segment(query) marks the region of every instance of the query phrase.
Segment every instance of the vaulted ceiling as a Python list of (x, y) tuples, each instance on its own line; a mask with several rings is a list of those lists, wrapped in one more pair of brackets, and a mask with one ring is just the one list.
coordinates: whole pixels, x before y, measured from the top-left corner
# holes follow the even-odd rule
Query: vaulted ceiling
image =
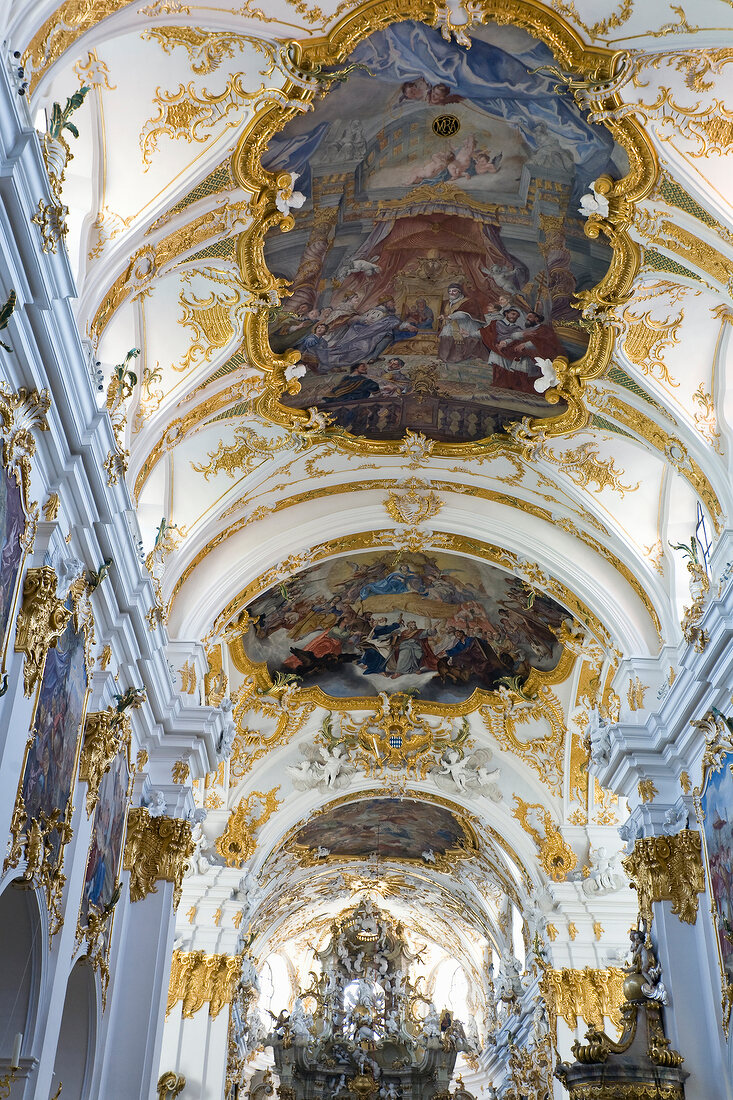
[[(584, 733), (590, 708), (644, 705), (632, 685), (612, 679), (623, 660), (668, 654), (673, 676), (683, 610), (690, 601), (685, 560), (670, 544), (689, 543), (701, 515), (712, 540), (731, 513), (729, 357), (733, 275), (732, 9), (722, 0), (701, 0), (689, 11), (660, 1), (622, 4), (601, 19), (593, 0), (548, 4), (469, 3), (471, 16), (493, 26), (507, 51), (526, 30), (553, 50), (560, 90), (591, 111), (589, 126), (606, 127), (630, 160), (629, 180), (599, 185), (584, 237), (578, 208), (543, 206), (581, 224), (572, 256), (614, 257), (601, 291), (590, 285), (575, 335), (591, 342), (578, 370), (559, 368), (559, 397), (573, 413), (560, 428), (522, 420), (521, 400), (505, 429), (464, 440), (408, 427), (383, 437), (326, 419), (297, 405), (299, 387), (326, 384), (274, 357), (264, 336), (278, 315), (278, 274), (294, 279), (329, 188), (303, 184), (307, 202), (291, 209), (286, 161), (268, 173), (258, 161), (273, 133), (310, 133), (335, 95), (348, 96), (349, 80), (370, 80), (373, 66), (335, 81), (318, 66), (341, 67), (368, 32), (409, 16), (443, 28), (445, 49), (463, 51), (464, 9), (432, 3), (312, 6), (299, 0), (269, 0), (265, 11), (251, 3), (104, 0), (14, 3), (6, 35), (24, 57), (34, 124), (45, 130), (44, 112), (85, 84), (91, 89), (76, 114), (62, 197), (69, 208), (67, 245), (78, 288), (77, 316), (106, 377), (135, 348), (129, 390), (110, 399), (122, 426), (127, 481), (170, 638), (204, 640), (210, 657), (209, 702), (231, 695), (237, 732), (232, 757), (198, 788), (216, 868), (186, 884), (192, 936), (211, 948), (240, 929), (242, 904), (214, 923), (224, 883), (240, 878), (244, 859), (226, 854), (226, 840), (238, 827), (248, 865), (259, 870), (261, 894), (246, 918), (262, 953), (328, 916), (366, 885), (411, 911), (422, 931), (477, 966), (476, 943), (502, 937), (502, 898), (527, 909), (529, 896), (589, 864), (601, 830), (621, 821), (617, 799), (588, 778)], [(521, 580), (529, 604), (547, 597), (566, 609), (560, 664), (520, 684), (408, 703), (334, 687), (319, 695), (312, 671), (252, 646), (251, 601), (290, 586), (307, 595), (304, 569), (327, 571), (343, 558), (358, 575), (380, 553), (398, 566), (450, 554), (475, 578), (494, 570)], [(401, 794), (466, 816), (477, 849), (471, 859), (448, 862), (330, 858), (319, 867), (294, 844), (295, 830), (333, 801)], [(404, 718), (403, 733), (427, 728), (429, 745), (411, 769), (388, 759), (389, 733)], [(363, 140), (387, 142), (395, 105), (385, 120), (364, 112)], [(460, 733), (464, 779), (453, 778), (444, 754)], [(340, 740), (349, 765), (329, 778), (323, 761)], [(411, 191), (392, 182), (368, 201), (395, 203)], [(499, 770), (494, 790), (464, 776), (482, 766)], [(332, 150), (328, 180), (361, 154)], [(530, 231), (517, 214), (516, 252), (529, 248)], [(512, 205), (501, 190), (491, 212), (500, 224)], [(559, 825), (564, 834), (553, 871), (551, 838)], [(318, 285), (338, 300), (334, 270)], [(276, 677), (290, 667), (302, 676), (296, 687)], [(347, 276), (358, 289), (369, 275), (357, 269)], [(427, 165), (410, 186), (430, 185)], [(444, 112), (464, 118), (454, 96)]]

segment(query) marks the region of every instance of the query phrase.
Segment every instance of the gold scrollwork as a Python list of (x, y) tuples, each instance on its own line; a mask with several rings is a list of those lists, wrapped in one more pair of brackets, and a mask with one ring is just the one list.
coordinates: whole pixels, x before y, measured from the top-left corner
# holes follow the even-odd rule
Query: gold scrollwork
[[(253, 223), (238, 237), (238, 256), (243, 284), (249, 289), (251, 310), (245, 317), (243, 346), (249, 361), (269, 375), (269, 390), (258, 402), (259, 409), (273, 421), (294, 428), (307, 415), (280, 404), (283, 391), (297, 392), (297, 384), (286, 382), (285, 371), (299, 353), (290, 351), (279, 357), (271, 349), (268, 337), (269, 306), (282, 294), (283, 284), (268, 269), (264, 255), (264, 239), (275, 227), (287, 232), (295, 223), (293, 217), (277, 207), (278, 194), (291, 185), (289, 173), (277, 175), (264, 170), (261, 159), (271, 138), (316, 97), (320, 89), (317, 81), (301, 79), (328, 66), (342, 66), (363, 37), (406, 17), (399, 0), (365, 4), (343, 17), (325, 38), (289, 44), (294, 72), (284, 87), (282, 102), (265, 102), (243, 131), (232, 161), (232, 172), (237, 183), (254, 197), (252, 204)], [(610, 88), (618, 60), (612, 51), (596, 47), (586, 49), (562, 17), (526, 0), (484, 0), (471, 8), (475, 20), (520, 26), (549, 45), (562, 69), (573, 73), (576, 85), (585, 89), (586, 106), (595, 111), (629, 155), (629, 175), (616, 183), (607, 176), (595, 183), (610, 201), (608, 218), (590, 217), (585, 230), (589, 237), (607, 236), (614, 254), (609, 269), (599, 285), (581, 296), (589, 315), (625, 301), (640, 263), (640, 250), (629, 234), (635, 202), (649, 194), (657, 175), (657, 157), (640, 124), (630, 116), (614, 117), (621, 100)], [(561, 415), (537, 422), (547, 434), (565, 433), (583, 426), (589, 418), (582, 399), (586, 380), (601, 374), (610, 360), (614, 337), (611, 328), (591, 319), (588, 352), (573, 365), (559, 358), (555, 362), (559, 382), (549, 399), (555, 402), (564, 400), (569, 408)], [(341, 431), (337, 438), (342, 449), (399, 454), (401, 443), (357, 439)], [(409, 15), (435, 26), (445, 19), (443, 8), (433, 0), (424, 0), (419, 11), (411, 9)], [(487, 441), (476, 444), (434, 443), (435, 455), (464, 455), (482, 452)]]
[(166, 1012), (167, 1016), (177, 1002), (182, 1001), (182, 1018), (191, 1018), (208, 1001), (210, 1017), (216, 1018), (223, 1007), (231, 1003), (241, 974), (242, 960), (240, 956), (229, 956), (225, 954), (208, 954), (202, 950), (188, 952), (174, 951), (173, 955)]
[(56, 595), (57, 579), (55, 571), (51, 566), (28, 568), (24, 582), (22, 604), (18, 616), (14, 649), (25, 654), (23, 674), (25, 695), (29, 698), (42, 676), (48, 649), (55, 647), (69, 620), (72, 613)]
[(183, 1090), (186, 1084), (186, 1077), (178, 1074), (174, 1071), (167, 1071), (160, 1076), (157, 1084), (158, 1100), (175, 1100)]
[(128, 814), (128, 830), (125, 848), (123, 867), (131, 872), (130, 883), (130, 899), (134, 902), (144, 899), (148, 894), (157, 892), (156, 880), (164, 880), (174, 884), (174, 909), (178, 907), (181, 894), (181, 887), (185, 866), (194, 849), (189, 821), (164, 816), (152, 818), (145, 807), (131, 808)]
[(241, 799), (237, 806), (232, 810), (225, 831), (215, 840), (216, 848), (228, 867), (239, 867), (250, 858), (256, 848), (255, 834), (260, 827), (265, 824), (281, 804), (281, 800), (276, 797), (279, 786), (268, 792), (256, 791)]
[(116, 755), (122, 748), (129, 747), (130, 739), (130, 729), (129, 718), (110, 707), (107, 711), (87, 713), (84, 726), (84, 737), (80, 758), (79, 778), (87, 782), (86, 807), (88, 816), (91, 816), (98, 799), (100, 783), (105, 772), (108, 771)]
[(2, 465), (17, 470), (17, 477), (26, 503), (29, 497), (31, 472), (30, 465), (36, 449), (35, 431), (48, 431), (49, 427), (46, 417), (50, 408), (50, 396), (47, 390), (39, 391), (21, 388), (16, 392), (11, 391), (4, 383), (0, 383), (0, 433), (2, 437)]
[(511, 813), (518, 819), (522, 827), (532, 838), (537, 846), (541, 865), (550, 878), (556, 882), (564, 881), (568, 873), (574, 869), (578, 861), (576, 855), (563, 838), (552, 818), (550, 811), (541, 805), (528, 803), (515, 794), (514, 799), (516, 804)]
[(653, 836), (637, 839), (633, 850), (623, 861), (623, 866), (629, 877), (631, 886), (637, 890), (640, 916), (650, 928), (653, 916), (652, 907), (653, 902), (668, 901), (672, 903), (671, 910), (681, 921), (691, 924), (696, 923), (698, 908), (698, 894), (706, 889), (702, 862), (700, 833), (694, 830), (685, 829), (672, 836)]

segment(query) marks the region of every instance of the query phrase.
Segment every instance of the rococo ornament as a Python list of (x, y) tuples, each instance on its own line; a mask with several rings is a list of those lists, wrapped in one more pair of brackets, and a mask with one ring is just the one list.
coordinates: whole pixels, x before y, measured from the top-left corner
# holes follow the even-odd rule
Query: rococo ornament
[(550, 811), (540, 804), (529, 804), (515, 794), (515, 806), (512, 812), (524, 829), (532, 838), (537, 846), (541, 865), (550, 878), (556, 882), (563, 881), (577, 864), (577, 856), (563, 838), (558, 828), (554, 823)]
[(42, 676), (48, 649), (54, 647), (66, 627), (72, 613), (56, 595), (57, 577), (54, 569), (50, 566), (28, 568), (23, 585), (23, 602), (18, 616), (14, 649), (25, 654), (23, 674), (25, 695), (29, 698)]
[(173, 900), (175, 909), (179, 906), (181, 885), (187, 860), (193, 853), (190, 822), (164, 816), (152, 818), (145, 807), (137, 807), (129, 809), (123, 868), (130, 871), (130, 899), (134, 902), (144, 899), (148, 894), (157, 892), (156, 880), (164, 880), (174, 884)]
[(631, 853), (623, 861), (623, 866), (630, 880), (631, 886), (637, 890), (640, 916), (650, 928), (653, 919), (652, 906), (654, 902), (668, 901), (672, 903), (671, 911), (682, 921), (691, 924), (696, 923), (698, 908), (698, 894), (706, 889), (702, 861), (700, 832), (684, 829), (671, 836), (652, 836), (637, 839)]
[(243, 798), (231, 812), (225, 831), (216, 840), (216, 848), (228, 867), (239, 867), (248, 860), (256, 849), (255, 835), (258, 829), (265, 824), (281, 804), (281, 800), (277, 798), (278, 786), (267, 792), (256, 791)]
[(47, 390), (39, 391), (21, 388), (16, 392), (11, 391), (4, 383), (0, 383), (0, 433), (2, 437), (2, 465), (16, 469), (18, 481), (23, 493), (24, 501), (27, 507), (30, 488), (31, 462), (36, 450), (35, 432), (48, 430), (49, 426), (46, 418), (50, 408), (50, 396)]
[(202, 950), (189, 952), (174, 951), (173, 955), (166, 1013), (167, 1016), (178, 1001), (182, 1001), (182, 1017), (191, 1019), (204, 1004), (208, 1003), (210, 1016), (215, 1019), (223, 1007), (231, 1003), (241, 974), (242, 960), (240, 956), (229, 956), (225, 954), (207, 954)]
[(102, 777), (109, 768), (118, 752), (129, 745), (130, 739), (129, 719), (111, 708), (105, 711), (87, 713), (84, 728), (84, 739), (81, 751), (79, 777), (87, 782), (87, 790), (86, 801), (87, 815), (91, 816), (98, 799), (99, 788)]
[(665, 1035), (662, 1016), (662, 1005), (668, 1002), (658, 962), (644, 921), (631, 931), (631, 959), (624, 971), (623, 1000), (620, 1010), (623, 1032), (617, 1041), (612, 1040), (600, 1026), (594, 1025), (588, 1029), (584, 1045), (575, 1039), (572, 1049), (574, 1063), (559, 1061), (554, 1073), (569, 1092), (570, 1100), (656, 1100), (661, 1097), (671, 1100), (683, 1100), (685, 1072), (681, 1068), (684, 1058), (673, 1048)]
[(542, 972), (541, 989), (549, 1013), (551, 1033), (556, 1036), (558, 1018), (562, 1018), (573, 1032), (577, 1028), (579, 1016), (589, 1026), (603, 1027), (604, 1019), (609, 1019), (614, 1027), (621, 1029), (620, 1007), (624, 997), (623, 984), (626, 976), (624, 970), (618, 967), (599, 969), (588, 967), (580, 969), (545, 967)]

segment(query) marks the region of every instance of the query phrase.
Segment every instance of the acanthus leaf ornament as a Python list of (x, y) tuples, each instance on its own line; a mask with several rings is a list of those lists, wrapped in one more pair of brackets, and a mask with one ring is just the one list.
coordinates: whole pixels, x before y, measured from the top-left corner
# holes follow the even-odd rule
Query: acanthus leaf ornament
[(84, 728), (84, 738), (80, 758), (79, 778), (87, 782), (86, 807), (88, 816), (91, 816), (97, 801), (102, 777), (109, 768), (118, 752), (129, 744), (130, 736), (129, 719), (110, 708), (105, 711), (87, 713)]
[(123, 868), (130, 871), (130, 899), (134, 902), (144, 899), (148, 894), (157, 892), (156, 880), (164, 880), (174, 884), (173, 901), (176, 909), (180, 900), (182, 879), (187, 861), (193, 852), (190, 822), (181, 819), (164, 816), (152, 818), (145, 807), (131, 808), (128, 814), (128, 828), (124, 856)]
[(25, 695), (29, 698), (42, 675), (48, 649), (54, 647), (65, 628), (72, 613), (56, 595), (57, 577), (54, 569), (50, 566), (28, 568), (23, 587), (23, 602), (18, 616), (14, 649), (25, 654), (23, 674)]
[(202, 950), (189, 952), (174, 951), (173, 956), (166, 1014), (167, 1016), (177, 1002), (182, 1001), (182, 1018), (191, 1018), (207, 1002), (210, 1016), (215, 1019), (225, 1005), (231, 1004), (241, 973), (242, 957), (223, 954), (209, 954)]
[(671, 911), (683, 922), (691, 924), (696, 923), (698, 908), (698, 894), (705, 890), (700, 833), (694, 830), (684, 829), (672, 836), (653, 836), (638, 838), (631, 853), (623, 861), (623, 866), (630, 879), (631, 886), (637, 890), (640, 916), (650, 928), (652, 921), (652, 903), (666, 901), (672, 902)]
[(19, 483), (27, 502), (30, 489), (30, 462), (35, 453), (36, 443), (34, 432), (50, 430), (46, 417), (50, 408), (50, 396), (48, 391), (29, 390), (22, 387), (16, 392), (9, 389), (4, 383), (0, 383), (0, 418), (3, 438), (2, 443), (2, 462), (4, 466), (17, 469)]
[(551, 1032), (556, 1038), (558, 1018), (562, 1018), (572, 1032), (577, 1029), (579, 1016), (589, 1026), (603, 1027), (604, 1018), (608, 1018), (615, 1027), (621, 1029), (620, 1007), (623, 1000), (623, 987), (625, 972), (619, 967), (609, 967), (605, 969), (596, 969), (589, 967), (581, 969), (545, 967), (542, 972), (541, 989), (549, 1013)]

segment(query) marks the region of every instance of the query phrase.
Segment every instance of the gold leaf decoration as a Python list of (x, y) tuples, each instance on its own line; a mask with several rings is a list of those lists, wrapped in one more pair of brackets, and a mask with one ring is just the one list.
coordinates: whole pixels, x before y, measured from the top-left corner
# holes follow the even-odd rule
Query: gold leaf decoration
[(216, 839), (215, 846), (228, 867), (239, 867), (249, 859), (256, 849), (255, 835), (258, 829), (266, 823), (282, 802), (276, 797), (279, 786), (266, 793), (258, 791), (251, 792), (246, 798), (242, 798), (236, 807), (232, 810), (224, 833)]

